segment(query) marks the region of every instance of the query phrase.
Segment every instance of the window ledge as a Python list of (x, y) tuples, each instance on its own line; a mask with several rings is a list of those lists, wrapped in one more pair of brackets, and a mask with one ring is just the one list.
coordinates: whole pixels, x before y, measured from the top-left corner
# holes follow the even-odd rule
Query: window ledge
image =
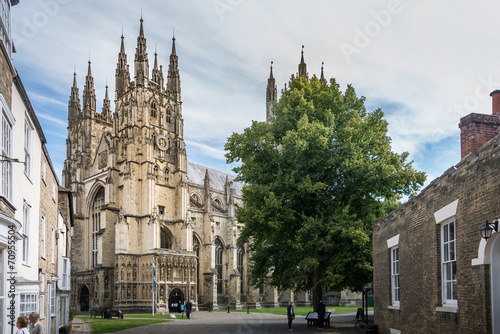
[(458, 313), (458, 307), (436, 307), (436, 312), (441, 312), (454, 313)]
[(388, 307), (389, 310), (400, 310), (400, 306), (390, 305)]

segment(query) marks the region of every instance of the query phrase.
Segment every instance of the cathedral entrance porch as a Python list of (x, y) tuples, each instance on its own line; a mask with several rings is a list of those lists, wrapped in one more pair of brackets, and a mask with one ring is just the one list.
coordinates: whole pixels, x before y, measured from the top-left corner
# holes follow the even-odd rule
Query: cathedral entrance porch
[(168, 301), (169, 308), (169, 312), (171, 313), (178, 312), (176, 313), (180, 313), (185, 310), (184, 309), (184, 308), (180, 306), (184, 305), (184, 296), (182, 292), (178, 289), (174, 289), (170, 294)]

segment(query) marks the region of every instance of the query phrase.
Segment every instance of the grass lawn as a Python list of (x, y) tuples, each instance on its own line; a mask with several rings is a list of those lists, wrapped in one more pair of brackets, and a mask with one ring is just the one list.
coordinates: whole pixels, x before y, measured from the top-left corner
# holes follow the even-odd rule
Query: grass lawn
[(114, 318), (110, 319), (100, 318), (91, 318), (87, 316), (82, 316), (78, 315), (77, 317), (82, 318), (85, 322), (89, 323), (92, 329), (92, 333), (95, 334), (109, 333), (137, 327), (159, 323), (168, 322), (159, 318), (153, 317), (141, 319), (120, 319)]
[[(166, 320), (171, 319), (169, 314), (156, 314), (155, 313), (154, 318), (151, 313), (124, 313), (124, 319), (136, 318), (147, 319)], [(85, 321), (88, 322), (90, 318), (90, 313), (80, 313), (75, 317), (81, 318)], [(182, 318), (180, 313), (178, 314), (176, 313), (177, 318)], [(97, 318), (91, 318), (94, 319), (101, 319), (99, 315)]]
[[(252, 313), (268, 313), (280, 315), (286, 315), (286, 307), (280, 307), (278, 308), (272, 308), (252, 309), (248, 310)], [(335, 309), (335, 314), (353, 312), (357, 311), (358, 307), (351, 307), (337, 306), (327, 305), (325, 309)], [(314, 310), (312, 306), (308, 307), (294, 307), (294, 311), (296, 315), (305, 315)], [(230, 312), (247, 312), (247, 309), (237, 310), (232, 310), (231, 308)], [(373, 311), (373, 307), (367, 308), (371, 311)], [(223, 311), (227, 312), (227, 308), (226, 310), (220, 310)]]

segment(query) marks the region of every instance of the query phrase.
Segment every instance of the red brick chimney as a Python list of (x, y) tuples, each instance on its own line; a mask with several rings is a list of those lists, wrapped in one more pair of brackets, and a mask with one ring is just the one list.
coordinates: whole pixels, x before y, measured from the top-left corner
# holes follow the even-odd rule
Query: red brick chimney
[(472, 113), (460, 119), (459, 127), (461, 131), (461, 159), (471, 153), (477, 154), (478, 150), (487, 142), (498, 134), (500, 133), (500, 90), (495, 90), (490, 95), (492, 98), (492, 115)]

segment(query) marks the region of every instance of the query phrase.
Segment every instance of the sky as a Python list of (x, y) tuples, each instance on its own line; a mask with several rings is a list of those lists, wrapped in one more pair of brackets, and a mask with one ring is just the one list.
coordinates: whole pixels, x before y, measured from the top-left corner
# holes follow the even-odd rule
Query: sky
[(365, 96), (368, 112), (381, 107), (389, 124), (388, 131), (395, 153), (409, 152), (415, 168), (429, 174), (426, 184), (460, 161), (460, 136), (458, 125), (460, 118), (470, 113), (491, 113), (491, 90), (500, 89), (500, 2), (489, 0), (475, 2), (460, 0), (422, 1), (400, 0), (361, 0), (355, 1), (319, 0), (302, 1), (298, 0), (105, 0), (22, 0), (12, 10), (12, 30), (16, 52), (13, 59), (47, 139), (49, 154), (60, 180), (66, 152), (67, 124), (67, 106), (75, 71), (81, 99), (89, 58), (91, 62), (99, 112), (108, 84), (111, 100), (114, 96), (114, 78), (122, 33), (131, 74), (141, 15), (143, 22), (151, 70), (155, 51), (166, 74), (174, 34), (180, 70), (184, 137), (189, 161), (234, 175), (224, 156), (224, 144), (233, 132), (240, 133), (254, 121), (265, 121), (266, 88), (271, 60), (279, 93), (298, 68), (302, 47), (309, 75), (319, 74), (323, 62), (325, 77), (335, 78), (343, 90), (351, 83), (359, 96)]

